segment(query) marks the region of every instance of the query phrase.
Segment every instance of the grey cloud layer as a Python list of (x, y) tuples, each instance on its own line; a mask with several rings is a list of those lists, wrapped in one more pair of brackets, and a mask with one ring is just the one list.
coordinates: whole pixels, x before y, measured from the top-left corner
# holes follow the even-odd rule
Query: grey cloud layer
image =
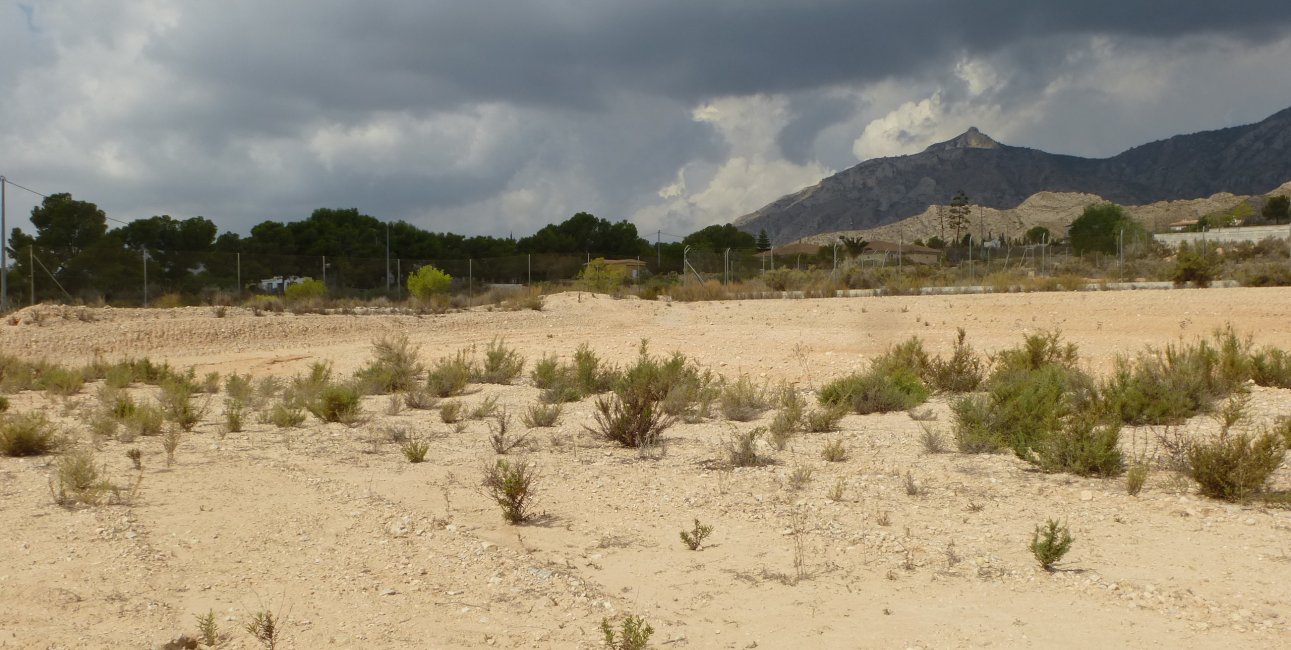
[[(308, 0), (200, 2), (60, 0), (23, 9), (0, 7), (0, 70), (0, 172), (52, 191), (72, 191), (125, 220), (155, 213), (205, 214), (229, 229), (244, 230), (259, 219), (301, 219), (313, 206), (357, 206), (370, 213), (463, 232), (525, 232), (584, 208), (611, 218), (638, 218), (644, 227), (686, 228), (734, 218), (761, 191), (790, 191), (802, 177), (856, 163), (856, 151), (916, 148), (969, 120), (1000, 124), (1028, 145), (1090, 155), (1172, 133), (1260, 118), (1290, 103), (1287, 73), (1276, 72), (1291, 27), (1291, 10), (1284, 1), (1253, 0), (1230, 6), (1199, 0), (1148, 2), (1027, 2), (996, 0), (745, 1), (602, 0), (383, 2)], [(696, 117), (713, 99), (782, 96), (783, 114), (744, 113), (728, 105)], [(1195, 80), (1179, 72), (1154, 88), (1151, 70), (1183, 56), (1201, 63)], [(729, 140), (749, 130), (775, 132), (760, 148)], [(955, 69), (965, 60), (983, 65), (988, 84)], [(1135, 74), (1146, 78), (1110, 89), (1097, 85)], [(1269, 78), (1233, 80), (1233, 65)], [(1225, 101), (1207, 90), (1219, 85), (1235, 95)], [(1106, 118), (1119, 112), (1132, 116), (1118, 127)], [(1086, 124), (1100, 127), (1097, 137), (1081, 137)]]

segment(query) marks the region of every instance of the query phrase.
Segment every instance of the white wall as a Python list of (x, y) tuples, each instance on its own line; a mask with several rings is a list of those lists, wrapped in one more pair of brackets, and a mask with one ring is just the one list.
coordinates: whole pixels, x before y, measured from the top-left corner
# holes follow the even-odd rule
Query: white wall
[(1277, 225), (1275, 226), (1258, 226), (1215, 229), (1204, 232), (1163, 233), (1153, 235), (1155, 240), (1170, 246), (1176, 246), (1183, 242), (1193, 243), (1202, 241), (1213, 242), (1258, 242), (1270, 237), (1285, 238), (1291, 237), (1291, 225)]

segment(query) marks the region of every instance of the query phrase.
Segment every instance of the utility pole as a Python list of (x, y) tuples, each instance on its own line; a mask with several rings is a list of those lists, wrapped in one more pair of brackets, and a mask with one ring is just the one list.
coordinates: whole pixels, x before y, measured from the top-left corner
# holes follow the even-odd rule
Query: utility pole
[(141, 247), (141, 253), (143, 265), (143, 305), (146, 309), (148, 305), (148, 291), (147, 268), (147, 254), (146, 247)]
[(391, 285), (390, 264), (390, 236), (389, 225), (388, 221), (385, 225), (386, 243), (386, 294), (387, 298), (389, 297)]
[(236, 257), (236, 266), (237, 288), (237, 294), (240, 299), (242, 292), (241, 274), (240, 259), (240, 252), (235, 253)]
[(656, 265), (657, 263), (656, 273), (661, 272), (661, 229), (657, 231), (656, 247), (657, 259)]
[(8, 310), (8, 293), (7, 278), (8, 274), (7, 253), (7, 234), (6, 193), (7, 179), (0, 174), (0, 314)]

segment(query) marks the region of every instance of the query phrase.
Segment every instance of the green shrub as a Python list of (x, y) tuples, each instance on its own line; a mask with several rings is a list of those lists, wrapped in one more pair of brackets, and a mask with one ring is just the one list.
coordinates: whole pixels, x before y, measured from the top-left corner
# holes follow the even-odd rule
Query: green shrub
[(839, 423), (846, 414), (846, 409), (842, 407), (831, 406), (811, 410), (802, 418), (803, 428), (807, 431), (813, 433), (833, 432), (839, 430)]
[(944, 360), (938, 357), (930, 361), (925, 377), (929, 385), (935, 390), (943, 392), (962, 393), (977, 390), (984, 380), (985, 372), (985, 363), (966, 342), (966, 331), (959, 327), (953, 352), (950, 358)]
[(52, 452), (58, 445), (56, 428), (43, 413), (24, 413), (0, 418), (0, 453), (6, 456), (13, 457), (39, 456)]
[(0, 395), (0, 413), (6, 412), (10, 407), (10, 402), (8, 398), (4, 395)]
[(923, 377), (927, 375), (932, 366), (932, 362), (923, 348), (921, 340), (917, 337), (913, 337), (886, 350), (884, 354), (874, 359), (871, 367), (883, 374), (899, 370), (908, 371), (918, 377)]
[(538, 478), (538, 474), (533, 464), (528, 460), (511, 461), (504, 459), (497, 459), (493, 465), (486, 465), (482, 484), (486, 495), (494, 501), (501, 509), (504, 520), (512, 524), (522, 523), (532, 516), (531, 509), (537, 493), (535, 484)]
[(833, 381), (822, 388), (818, 398), (822, 405), (848, 407), (858, 414), (865, 414), (907, 410), (926, 401), (929, 395), (929, 391), (917, 374), (911, 369), (889, 365), (880, 366), (876, 363), (875, 367), (865, 373), (852, 375)]
[(611, 389), (619, 378), (619, 374), (613, 367), (603, 363), (591, 348), (585, 343), (580, 345), (574, 354), (573, 365), (573, 374), (576, 385), (584, 395), (591, 395), (605, 392)]
[(1251, 378), (1257, 385), (1270, 387), (1291, 388), (1291, 354), (1277, 348), (1265, 347), (1251, 353)]
[(1231, 394), (1252, 376), (1255, 364), (1250, 353), (1250, 341), (1237, 336), (1230, 327), (1216, 331), (1210, 340), (1201, 340), (1193, 344), (1170, 344), (1162, 349), (1148, 349), (1133, 359), (1119, 358), (1111, 379), (1104, 388), (1107, 401), (1123, 422), (1134, 424), (1174, 424), (1211, 410), (1215, 402)]
[(728, 384), (722, 389), (720, 399), (720, 407), (723, 414), (727, 419), (737, 421), (749, 421), (757, 418), (769, 408), (771, 404), (766, 386), (757, 386), (748, 375), (741, 375), (737, 381)]
[(372, 346), (374, 358), (354, 374), (356, 380), (370, 392), (382, 394), (413, 390), (417, 384), (417, 376), (425, 369), (418, 359), (420, 347), (411, 345), (406, 333), (390, 337), (384, 337), (373, 342)]
[(1068, 418), (1060, 428), (1039, 442), (1035, 451), (1042, 469), (1052, 472), (1065, 472), (1081, 476), (1115, 476), (1124, 470), (1124, 461), (1119, 445), (1119, 423), (1101, 424), (1093, 417), (1083, 415)]
[(435, 362), (428, 374), (427, 386), (430, 391), (439, 397), (447, 397), (459, 395), (464, 391), (470, 379), (474, 372), (473, 365), (466, 350), (461, 350), (453, 357), (442, 358)]
[(514, 348), (508, 348), (503, 341), (495, 337), (485, 349), (484, 360), (481, 365), (472, 367), (472, 373), (471, 380), (481, 383), (500, 384), (509, 384), (522, 373), (525, 361)]
[(1057, 366), (1074, 369), (1078, 361), (1078, 349), (1073, 343), (1062, 343), (1060, 331), (1052, 331), (1026, 335), (1022, 346), (1002, 351), (995, 357), (995, 369), (992, 373), (992, 378), (1011, 374), (1020, 370), (1037, 370), (1046, 366)]
[(1225, 432), (1213, 441), (1196, 443), (1190, 446), (1187, 453), (1189, 475), (1198, 483), (1202, 494), (1214, 498), (1230, 501), (1244, 500), (1262, 491), (1274, 471), (1281, 465), (1286, 453), (1286, 442), (1273, 431), (1265, 431), (1258, 435)]
[(614, 629), (607, 618), (603, 618), (601, 625), (605, 646), (614, 650), (642, 650), (647, 647), (650, 638), (654, 631), (642, 616), (627, 615), (622, 621), (617, 636)]
[(612, 293), (618, 290), (627, 278), (628, 270), (625, 266), (609, 264), (604, 258), (596, 258), (589, 261), (578, 275), (578, 282), (585, 290), (600, 293)]
[(702, 546), (703, 540), (707, 538), (713, 531), (713, 526), (701, 524), (698, 518), (695, 518), (692, 530), (688, 531), (684, 530), (680, 532), (680, 537), (683, 543), (689, 550), (693, 551), (697, 550)]
[(361, 394), (354, 386), (343, 384), (329, 384), (319, 391), (315, 398), (305, 405), (306, 409), (317, 418), (325, 422), (340, 422), (348, 425), (356, 423), (361, 420)]
[(562, 379), (562, 368), (559, 362), (555, 357), (545, 355), (535, 363), (530, 376), (536, 388), (543, 389), (550, 388)]
[(847, 449), (841, 439), (836, 439), (827, 443), (822, 450), (822, 458), (828, 462), (841, 462), (847, 459), (848, 455)]
[(205, 406), (199, 407), (193, 404), (192, 396), (194, 391), (193, 385), (183, 379), (175, 378), (168, 378), (161, 382), (160, 405), (165, 416), (186, 431), (191, 431), (196, 425), (204, 414)]
[(1170, 280), (1177, 286), (1181, 286), (1190, 282), (1199, 287), (1208, 287), (1213, 280), (1217, 277), (1222, 265), (1216, 252), (1201, 244), (1193, 245), (1183, 242), (1179, 247), (1174, 265), (1170, 272)]
[(757, 441), (767, 430), (763, 427), (758, 427), (748, 431), (734, 433), (726, 443), (726, 448), (729, 464), (734, 467), (755, 467), (767, 464), (768, 460), (759, 454), (757, 448)]
[(452, 277), (448, 274), (430, 265), (425, 265), (409, 275), (407, 285), (410, 295), (419, 300), (428, 301), (437, 295), (446, 293), (451, 287)]
[(1041, 567), (1047, 571), (1053, 571), (1053, 565), (1065, 556), (1074, 541), (1067, 526), (1061, 525), (1053, 519), (1049, 519), (1044, 526), (1037, 526), (1033, 534), (1033, 538), (1029, 547)]
[(624, 371), (614, 386), (614, 394), (606, 398), (597, 398), (595, 415), (596, 428), (587, 428), (591, 432), (621, 445), (640, 449), (653, 446), (658, 443), (663, 431), (674, 423), (674, 417), (665, 412), (662, 402), (671, 388), (669, 381), (673, 376), (669, 369), (669, 365), (649, 355), (643, 342), (638, 362)]
[(408, 438), (401, 443), (400, 448), (402, 453), (409, 462), (415, 464), (424, 462), (429, 449), (429, 444), (426, 440), (413, 438)]
[(40, 388), (52, 396), (70, 396), (79, 393), (85, 381), (83, 374), (78, 371), (56, 366), (52, 366), (43, 371), (36, 382)]
[(980, 395), (967, 395), (951, 402), (950, 406), (955, 421), (954, 436), (957, 449), (962, 453), (995, 453), (1007, 448), (1001, 439), (990, 427), (991, 411), (991, 402), (989, 397)]
[(140, 436), (156, 436), (161, 434), (165, 416), (162, 410), (150, 404), (136, 406), (123, 420), (125, 428), (131, 437)]
[(522, 419), (526, 426), (530, 428), (550, 427), (554, 427), (557, 423), (562, 412), (562, 406), (558, 404), (546, 405), (548, 404), (536, 404), (528, 407)]
[(299, 426), (304, 423), (306, 416), (305, 409), (297, 403), (289, 400), (281, 400), (273, 405), (270, 409), (267, 420), (279, 428), (290, 428)]
[(322, 299), (327, 296), (327, 289), (323, 282), (319, 280), (309, 279), (286, 287), (284, 291), (284, 299), (289, 303), (299, 303)]

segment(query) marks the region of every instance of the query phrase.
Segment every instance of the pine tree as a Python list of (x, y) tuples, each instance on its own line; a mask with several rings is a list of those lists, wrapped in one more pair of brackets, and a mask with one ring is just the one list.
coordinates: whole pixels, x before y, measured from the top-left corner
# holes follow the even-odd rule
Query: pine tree
[(765, 229), (761, 229), (756, 240), (756, 247), (759, 252), (764, 252), (770, 250), (772, 246), (768, 235)]

